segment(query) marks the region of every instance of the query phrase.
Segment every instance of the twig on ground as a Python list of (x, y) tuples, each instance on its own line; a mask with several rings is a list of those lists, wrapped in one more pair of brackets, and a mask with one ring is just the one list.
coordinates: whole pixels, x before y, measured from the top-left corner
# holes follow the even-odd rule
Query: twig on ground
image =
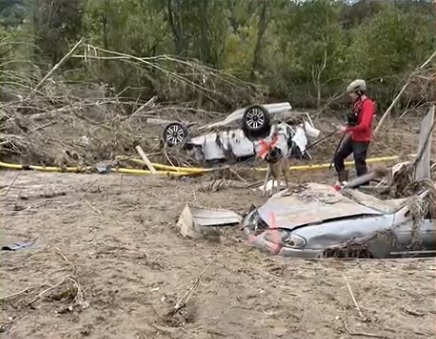
[(86, 204), (94, 211), (99, 214), (102, 215), (102, 212), (93, 206), (89, 201), (85, 199)]
[(54, 285), (46, 289), (41, 292), (33, 299), (29, 302), (28, 301), (28, 305), (31, 305), (46, 294), (48, 292), (58, 287), (63, 284), (66, 280), (66, 277), (64, 277), (61, 281)]
[(234, 169), (230, 168), (230, 172), (235, 175), (238, 179), (247, 184), (249, 183), (237, 173)]
[(122, 194), (123, 189), (124, 173), (121, 173), (120, 179), (119, 194)]
[(179, 300), (174, 307), (174, 309), (169, 313), (173, 315), (175, 314), (186, 305), (193, 293), (193, 292), (198, 285), (202, 277), (203, 276), (214, 261), (216, 257), (216, 255), (215, 255), (204, 269), (197, 278), (194, 283), (191, 287), (182, 298), (179, 299)]
[(83, 308), (85, 308), (89, 306), (89, 304), (88, 303), (84, 301), (84, 298), (81, 286), (78, 280), (78, 278), (74, 278), (70, 276), (68, 278), (74, 285), (76, 289), (76, 295), (71, 304), (70, 305), (71, 308), (73, 304), (76, 303), (79, 305)]
[(46, 284), (41, 284), (43, 285), (32, 286), (34, 287), (28, 287), (18, 292), (8, 295), (5, 296), (0, 298), (0, 301), (5, 301), (23, 294), (29, 291), (34, 289), (39, 288), (45, 285)]
[[(63, 279), (67, 279), (71, 282), (72, 282), (75, 287), (76, 291), (76, 295), (70, 305), (69, 309), (71, 309), (72, 305), (75, 303), (79, 304), (80, 306), (84, 308), (88, 306), (88, 305), (84, 300), (84, 298), (81, 286), (79, 282), (79, 278), (75, 276), (70, 275)], [(56, 251), (71, 268), (73, 274), (76, 274), (76, 266), (69, 260), (68, 259), (58, 247), (55, 247)]]
[(56, 252), (61, 256), (66, 263), (72, 267), (73, 267), (73, 266), (66, 256), (63, 253), (58, 247), (55, 247)]
[(56, 252), (62, 257), (65, 262), (69, 265), (71, 270), (74, 273), (72, 274), (76, 274), (76, 270), (77, 271), (76, 267), (63, 253), (60, 249), (59, 247), (55, 247)]
[(342, 274), (345, 281), (351, 297), (355, 306), (358, 311), (360, 318), (361, 316), (362, 321), (366, 322), (368, 319), (364, 316), (356, 299), (353, 292), (348, 280), (345, 274), (344, 273)]
[(159, 255), (149, 264), (151, 264), (156, 263), (159, 259), (163, 257), (163, 254)]
[(355, 332), (350, 329), (347, 323), (345, 318), (342, 319), (342, 320), (345, 328), (349, 335), (354, 336), (366, 337), (375, 338), (385, 339), (389, 339), (389, 337), (382, 335), (375, 334), (363, 332)]
[(7, 196), (10, 190), (13, 186), (16, 180), (20, 174), (21, 173), (20, 171), (18, 172), (17, 173), (12, 181), (8, 187), (4, 195), (5, 196)]
[(88, 193), (89, 193), (89, 191), (94, 184), (98, 181), (98, 178), (96, 179), (92, 182), (89, 184), (84, 193), (79, 199), (78, 201), (79, 201), (83, 200)]
[(402, 307), (399, 309), (404, 313), (408, 315), (411, 315), (417, 317), (422, 317), (426, 315), (424, 313), (412, 310)]

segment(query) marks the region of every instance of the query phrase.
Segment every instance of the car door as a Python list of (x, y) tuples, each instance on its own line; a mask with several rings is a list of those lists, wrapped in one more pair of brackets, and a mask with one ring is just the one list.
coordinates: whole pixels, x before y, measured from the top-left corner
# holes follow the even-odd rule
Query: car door
[[(433, 251), (436, 255), (436, 225), (435, 225), (430, 213), (429, 211), (420, 225), (417, 236), (414, 233), (414, 224), (410, 217), (409, 210), (404, 215), (406, 220), (398, 226), (394, 231), (397, 236), (398, 243), (395, 250), (390, 254), (396, 257), (432, 254)], [(413, 242), (419, 241), (421, 246), (417, 249), (412, 249)]]
[(435, 221), (431, 214), (432, 214), (430, 210), (429, 210), (426, 215), (424, 221), (421, 226), (421, 230), (423, 242), (423, 245), (426, 249), (436, 251), (436, 241), (435, 237), (436, 233), (436, 228)]

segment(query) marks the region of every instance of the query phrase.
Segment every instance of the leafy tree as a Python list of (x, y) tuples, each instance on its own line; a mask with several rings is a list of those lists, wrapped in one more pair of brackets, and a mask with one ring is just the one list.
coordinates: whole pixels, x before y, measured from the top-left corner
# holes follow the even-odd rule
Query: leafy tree
[[(293, 1), (285, 0), (43, 0), (0, 0), (0, 25), (2, 34), (10, 39), (33, 37), (33, 48), (7, 47), (8, 55), (13, 50), (14, 60), (29, 59), (47, 68), (57, 62), (81, 36), (86, 37), (88, 42), (98, 47), (97, 56), (104, 56), (104, 49), (139, 57), (152, 57), (160, 55), (172, 55), (186, 60), (195, 59), (202, 63), (266, 87), (268, 95), (278, 100), (289, 100), (296, 106), (322, 106), (324, 102), (342, 88), (344, 82), (356, 77), (367, 79), (379, 102), (388, 102), (410, 72), (434, 51), (436, 35), (434, 31), (433, 2), (429, 0), (342, 1), (326, 0)], [(183, 89), (175, 90), (168, 76), (144, 63), (139, 67), (126, 60), (95, 60), (88, 65), (75, 59), (64, 66), (65, 76), (76, 79), (94, 79), (108, 83), (127, 96), (149, 96), (158, 93), (164, 98), (174, 100), (192, 100), (196, 94)], [(188, 74), (194, 82), (204, 81), (201, 71), (196, 74), (184, 64), (168, 63), (164, 66), (171, 72)], [(423, 96), (416, 91), (415, 97)]]
[(59, 0), (55, 1), (49, 0), (35, 0), (29, 3), (29, 9), (31, 13), (32, 32), (35, 37), (34, 45), (38, 48), (34, 51), (37, 55), (42, 56), (47, 59), (53, 64), (60, 60), (68, 50), (69, 43), (78, 39), (82, 34), (82, 5), (81, 0)]

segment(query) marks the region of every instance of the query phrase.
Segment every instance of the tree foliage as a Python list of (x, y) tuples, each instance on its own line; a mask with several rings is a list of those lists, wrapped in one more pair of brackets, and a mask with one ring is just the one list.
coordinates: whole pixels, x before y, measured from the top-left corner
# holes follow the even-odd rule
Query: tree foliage
[[(271, 97), (290, 101), (296, 106), (319, 106), (343, 87), (345, 82), (356, 77), (367, 79), (369, 86), (377, 91), (377, 97), (381, 103), (389, 101), (403, 79), (435, 50), (435, 30), (432, 1), (353, 1), (314, 0), (304, 1), (274, 0), (25, 0), (0, 0), (1, 35), (10, 34), (25, 29), (27, 36), (33, 36), (34, 52), (32, 58), (41, 63), (52, 64), (59, 60), (79, 37), (85, 36), (91, 44), (105, 49), (142, 57), (151, 57), (164, 54), (193, 59), (241, 78), (266, 86)], [(140, 95), (149, 96), (162, 89), (158, 84), (160, 80), (125, 64), (107, 61), (91, 71), (92, 76), (108, 83), (119, 91), (127, 87), (141, 87)], [(91, 73), (82, 71), (77, 77), (86, 77)]]

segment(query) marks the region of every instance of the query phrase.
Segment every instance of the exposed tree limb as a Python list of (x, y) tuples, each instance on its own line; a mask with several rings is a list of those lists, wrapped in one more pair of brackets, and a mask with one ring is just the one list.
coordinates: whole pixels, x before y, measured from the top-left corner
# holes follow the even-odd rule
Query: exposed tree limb
[(412, 80), (412, 77), (415, 73), (424, 68), (431, 62), (436, 55), (436, 51), (434, 51), (432, 55), (419, 67), (410, 75), (408, 79), (390, 105), (383, 115), (374, 131), (374, 135), (376, 135), (383, 123), (386, 118), (387, 118), (394, 107), (399, 100), (402, 95), (410, 84)]
[(30, 94), (31, 95), (32, 95), (37, 92), (46, 81), (69, 59), (80, 46), (83, 43), (84, 39), (83, 37), (79, 42), (77, 42), (69, 52), (57, 63), (35, 87)]

